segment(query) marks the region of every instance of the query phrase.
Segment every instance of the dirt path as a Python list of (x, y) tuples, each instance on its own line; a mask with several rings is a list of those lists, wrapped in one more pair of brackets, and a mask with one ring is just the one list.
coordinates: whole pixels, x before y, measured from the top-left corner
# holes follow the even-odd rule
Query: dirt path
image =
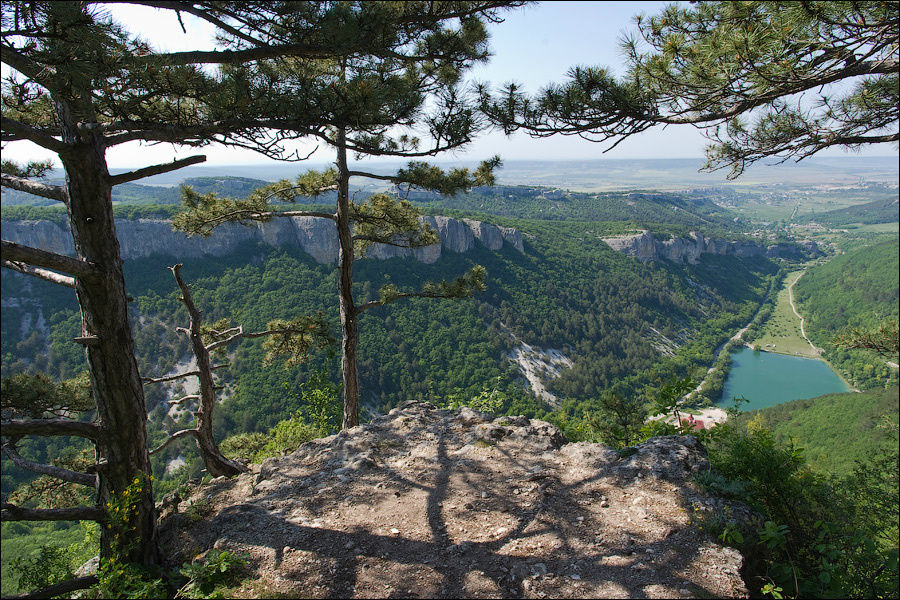
[(805, 268), (802, 273), (788, 286), (789, 300), (790, 305), (794, 313), (800, 319), (800, 331), (802, 336), (811, 347), (814, 353), (820, 354), (821, 350), (814, 345), (809, 339), (805, 333), (804, 318), (797, 310), (793, 296), (793, 287), (803, 276), (806, 272)]

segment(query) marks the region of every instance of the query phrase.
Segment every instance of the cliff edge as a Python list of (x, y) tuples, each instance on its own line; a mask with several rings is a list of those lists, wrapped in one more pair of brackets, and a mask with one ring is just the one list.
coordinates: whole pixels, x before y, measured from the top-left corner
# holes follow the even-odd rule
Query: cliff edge
[(704, 494), (691, 480), (692, 474), (708, 468), (704, 447), (693, 437), (655, 437), (623, 454), (599, 444), (566, 443), (559, 431), (549, 423), (518, 417), (494, 417), (466, 409), (440, 410), (426, 403), (408, 403), (369, 423), (307, 444), (291, 455), (268, 459), (251, 473), (194, 487), (183, 497), (168, 497), (161, 520), (161, 545), (172, 565), (191, 559), (214, 547), (249, 553), (249, 582), (230, 592), (238, 597), (473, 597), (646, 597), (651, 598), (746, 597), (748, 593), (740, 574), (741, 554), (710, 539), (700, 528), (697, 515), (722, 510), (722, 501)]
[(690, 232), (688, 238), (674, 237), (662, 241), (646, 230), (642, 230), (638, 233), (611, 237), (601, 239), (612, 249), (645, 262), (666, 260), (680, 264), (696, 264), (699, 260), (700, 255), (705, 253), (746, 258), (765, 256), (769, 258), (785, 258), (793, 260), (807, 260), (824, 255), (814, 241), (807, 241), (797, 244), (778, 243), (765, 246), (754, 243), (707, 238), (698, 232)]
[[(312, 217), (289, 217), (249, 225), (227, 224), (220, 227), (208, 238), (190, 237), (172, 229), (171, 221), (164, 219), (116, 219), (116, 229), (123, 259), (132, 259), (155, 255), (168, 255), (180, 258), (230, 255), (241, 242), (254, 241), (273, 246), (297, 246), (322, 265), (338, 262), (338, 238), (335, 224), (327, 219)], [(431, 226), (440, 238), (440, 242), (430, 246), (412, 249), (376, 243), (369, 249), (368, 256), (375, 259), (410, 258), (429, 264), (438, 260), (444, 252), (463, 253), (473, 249), (476, 240), (491, 250), (500, 250), (505, 243), (524, 253), (524, 246), (521, 232), (513, 228), (492, 225), (467, 219), (459, 220), (442, 216), (421, 216), (418, 220)], [(1, 220), (0, 228), (4, 240), (63, 254), (74, 255), (74, 247), (68, 224), (61, 225), (51, 221)]]

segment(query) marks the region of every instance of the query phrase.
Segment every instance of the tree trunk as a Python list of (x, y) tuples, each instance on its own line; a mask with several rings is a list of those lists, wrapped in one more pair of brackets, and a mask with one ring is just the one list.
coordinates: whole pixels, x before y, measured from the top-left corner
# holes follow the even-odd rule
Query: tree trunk
[[(136, 528), (129, 540), (135, 543), (126, 559), (144, 564), (157, 563), (155, 510), (150, 482), (151, 468), (147, 445), (146, 412), (144, 396), (134, 353), (122, 265), (111, 204), (111, 188), (102, 139), (72, 115), (68, 106), (58, 102), (57, 109), (60, 119), (63, 141), (74, 144), (73, 149), (59, 155), (65, 170), (69, 199), (68, 214), (77, 256), (96, 265), (101, 274), (96, 278), (76, 278), (76, 296), (82, 312), (83, 335), (93, 340), (85, 346), (92, 388), (104, 434), (99, 441), (102, 467), (99, 471), (99, 505), (104, 507), (113, 494), (120, 496), (138, 476), (144, 478), (141, 500), (131, 522)], [(101, 537), (101, 557), (109, 557), (115, 552), (111, 531), (103, 527)]]
[(344, 400), (342, 430), (359, 425), (359, 391), (357, 361), (358, 337), (358, 316), (352, 293), (354, 259), (351, 220), (349, 201), (349, 173), (345, 140), (345, 131), (342, 127), (338, 132), (337, 139), (338, 196), (337, 201), (336, 222), (339, 240), (339, 304), (342, 332), (342, 347), (341, 364)]

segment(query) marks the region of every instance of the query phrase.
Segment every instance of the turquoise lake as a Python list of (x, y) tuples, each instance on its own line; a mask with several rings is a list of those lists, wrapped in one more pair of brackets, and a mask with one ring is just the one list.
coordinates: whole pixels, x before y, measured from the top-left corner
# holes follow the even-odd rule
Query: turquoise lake
[(823, 361), (760, 351), (755, 352), (749, 348), (744, 348), (732, 354), (732, 366), (724, 385), (723, 393), (719, 405), (730, 406), (734, 397), (744, 397), (750, 401), (740, 405), (740, 410), (754, 410), (783, 403), (792, 400), (810, 398), (826, 394), (839, 393), (850, 391), (848, 387), (834, 371)]

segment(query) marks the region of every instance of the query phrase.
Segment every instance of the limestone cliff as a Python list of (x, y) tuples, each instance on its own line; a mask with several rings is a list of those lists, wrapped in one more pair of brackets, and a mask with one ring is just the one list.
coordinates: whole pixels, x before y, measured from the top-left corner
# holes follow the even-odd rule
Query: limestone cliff
[(301, 446), (295, 453), (253, 465), (250, 473), (228, 480), (220, 478), (163, 501), (160, 536), (163, 552), (174, 565), (216, 548), (249, 553), (252, 585), (237, 590), (238, 597), (406, 597), (451, 598), (479, 597), (576, 598), (639, 597), (651, 598), (746, 597), (748, 592), (739, 572), (743, 558), (737, 550), (723, 546), (702, 529), (703, 514), (749, 519), (749, 510), (705, 494), (692, 480), (692, 475), (710, 468), (703, 447), (694, 437), (655, 437), (623, 454), (599, 444), (569, 443), (552, 424), (523, 417), (494, 417), (465, 408), (453, 412), (422, 403), (408, 403), (366, 424)]
[(696, 264), (701, 254), (705, 253), (735, 256), (739, 258), (762, 256), (773, 258), (790, 258), (794, 259), (811, 258), (822, 255), (815, 242), (805, 242), (801, 245), (777, 244), (766, 246), (745, 242), (706, 238), (700, 233), (691, 231), (688, 238), (675, 237), (665, 240), (657, 239), (651, 232), (644, 230), (639, 233), (602, 239), (612, 249), (636, 258), (644, 262), (665, 260), (682, 264)]
[[(187, 258), (228, 255), (241, 243), (247, 241), (257, 241), (273, 246), (297, 246), (309, 254), (320, 264), (336, 263), (338, 252), (338, 241), (334, 223), (326, 219), (311, 217), (276, 218), (269, 222), (245, 226), (232, 224), (219, 227), (210, 238), (190, 237), (172, 230), (170, 221), (163, 219), (116, 220), (116, 227), (123, 258), (128, 259), (139, 258), (156, 254)], [(521, 233), (516, 229), (496, 226), (472, 220), (459, 220), (442, 216), (423, 216), (419, 220), (431, 225), (440, 236), (442, 242), (428, 247), (408, 249), (376, 244), (369, 250), (369, 256), (378, 259), (410, 257), (425, 263), (432, 263), (438, 260), (443, 252), (464, 253), (472, 249), (477, 241), (492, 250), (500, 250), (506, 242), (520, 251), (524, 251)], [(2, 239), (63, 254), (75, 254), (68, 227), (49, 221), (11, 221), (3, 220), (0, 224)]]

